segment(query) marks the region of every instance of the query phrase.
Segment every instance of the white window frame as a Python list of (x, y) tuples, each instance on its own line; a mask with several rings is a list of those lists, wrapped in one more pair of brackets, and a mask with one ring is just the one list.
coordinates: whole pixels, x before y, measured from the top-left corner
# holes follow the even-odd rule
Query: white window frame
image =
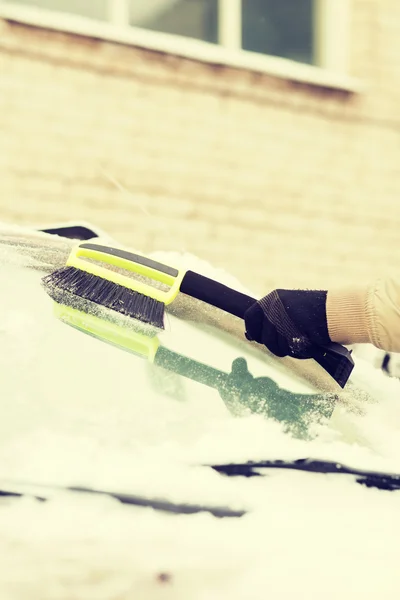
[(212, 44), (204, 41), (166, 33), (152, 31), (130, 26), (128, 0), (110, 0), (109, 22), (98, 21), (76, 15), (62, 13), (15, 3), (9, 4), (5, 0), (0, 0), (0, 18), (40, 27), (159, 51), (213, 64), (225, 65), (252, 71), (270, 74), (278, 77), (334, 89), (340, 89), (351, 92), (363, 91), (360, 82), (349, 75), (350, 7), (350, 0), (314, 0), (318, 8), (316, 11), (315, 44), (319, 66), (300, 63), (289, 59), (246, 51), (241, 48), (241, 0), (219, 0), (219, 44)]

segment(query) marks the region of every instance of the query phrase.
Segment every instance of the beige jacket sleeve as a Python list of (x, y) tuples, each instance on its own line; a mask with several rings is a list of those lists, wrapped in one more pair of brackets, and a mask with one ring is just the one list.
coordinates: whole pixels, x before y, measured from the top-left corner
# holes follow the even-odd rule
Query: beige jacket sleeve
[(362, 343), (370, 343), (386, 351), (400, 352), (400, 278), (394, 278), (379, 279), (370, 286), (360, 289), (341, 289), (328, 291), (326, 304), (329, 335), (333, 341), (345, 344)]

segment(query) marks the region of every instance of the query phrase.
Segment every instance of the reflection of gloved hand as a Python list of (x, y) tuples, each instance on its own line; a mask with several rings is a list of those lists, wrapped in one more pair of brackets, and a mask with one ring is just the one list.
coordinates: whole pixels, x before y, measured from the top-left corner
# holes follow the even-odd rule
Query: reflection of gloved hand
[(294, 433), (301, 436), (305, 435), (311, 422), (318, 423), (325, 419), (329, 419), (336, 403), (336, 399), (333, 395), (303, 394), (294, 393), (279, 387), (274, 380), (268, 377), (254, 377), (248, 369), (247, 362), (244, 358), (240, 357), (233, 361), (232, 368), (225, 381), (218, 389), (221, 397), (233, 414), (240, 414), (247, 409), (256, 414), (262, 414), (283, 424)]
[(328, 332), (326, 312), (326, 291), (298, 290), (288, 290), (276, 289), (251, 306), (244, 315), (247, 339), (263, 344), (276, 356), (290, 356), (303, 359), (312, 358), (312, 345), (326, 345), (331, 341)]
[(257, 406), (257, 412), (259, 412), (259, 405), (260, 401), (264, 405), (266, 401), (271, 400), (279, 389), (277, 385), (271, 378), (265, 377), (255, 378), (248, 369), (247, 362), (242, 356), (234, 360), (232, 364), (232, 370), (227, 376), (223, 384), (219, 386), (218, 390), (222, 398), (231, 409), (237, 408), (238, 403), (244, 407), (249, 408), (254, 408), (253, 404)]

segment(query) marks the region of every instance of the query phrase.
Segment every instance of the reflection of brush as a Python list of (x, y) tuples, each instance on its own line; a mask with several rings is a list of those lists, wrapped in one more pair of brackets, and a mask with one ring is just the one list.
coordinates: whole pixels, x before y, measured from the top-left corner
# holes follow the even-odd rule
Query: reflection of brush
[(111, 320), (99, 311), (90, 309), (89, 313), (83, 312), (77, 308), (73, 308), (56, 302), (54, 308), (56, 316), (64, 322), (82, 331), (110, 344), (135, 354), (158, 366), (213, 388), (219, 389), (225, 382), (228, 375), (224, 372), (173, 351), (162, 345), (159, 339), (155, 334), (156, 330), (135, 327), (135, 325), (127, 326), (124, 319), (118, 318)]
[[(114, 311), (160, 328), (164, 328), (164, 317), (165, 305), (172, 303), (181, 292), (242, 319), (247, 309), (257, 301), (253, 298), (230, 288), (216, 281), (192, 271), (179, 270), (139, 254), (93, 243), (81, 243), (72, 250), (65, 267), (43, 278), (44, 285), (50, 295), (59, 299), (63, 292), (94, 302)], [(342, 387), (346, 384), (354, 365), (348, 350), (339, 344), (333, 342), (325, 346), (313, 346), (313, 357)]]
[[(251, 411), (279, 421), (294, 434), (301, 437), (307, 436), (310, 423), (322, 422), (330, 418), (336, 402), (336, 396), (331, 394), (322, 395), (316, 394), (296, 394), (281, 388), (269, 377), (255, 377), (249, 372), (246, 360), (242, 357), (235, 358), (230, 374), (173, 351), (162, 344), (152, 328), (136, 328), (137, 320), (127, 325), (123, 317), (111, 318), (104, 310), (98, 309), (90, 303), (86, 307), (90, 312), (86, 312), (55, 302), (55, 314), (61, 320), (74, 327), (101, 340), (133, 353), (164, 369), (206, 386), (216, 389), (229, 410), (235, 414), (240, 414), (244, 411)], [(70, 303), (76, 302), (70, 298)]]

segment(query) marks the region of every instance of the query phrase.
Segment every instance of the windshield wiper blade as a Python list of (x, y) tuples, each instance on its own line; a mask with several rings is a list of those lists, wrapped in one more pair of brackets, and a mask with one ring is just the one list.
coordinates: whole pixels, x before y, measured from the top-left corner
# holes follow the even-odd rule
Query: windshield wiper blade
[(185, 515), (196, 514), (205, 512), (219, 518), (237, 518), (247, 514), (245, 510), (237, 510), (222, 506), (203, 505), (188, 503), (179, 503), (157, 498), (151, 498), (135, 494), (113, 491), (109, 491), (79, 486), (59, 486), (26, 482), (8, 481), (0, 481), (0, 497), (9, 498), (30, 497), (45, 502), (52, 499), (55, 493), (64, 492), (80, 493), (101, 496), (107, 496), (115, 499), (124, 504), (138, 507), (151, 508), (158, 511), (175, 514)]
[[(205, 505), (186, 503), (178, 503), (158, 498), (154, 498), (122, 492), (103, 490), (79, 486), (60, 486), (8, 480), (0, 481), (0, 498), (11, 498), (30, 497), (43, 502), (51, 500), (57, 492), (67, 492), (106, 496), (113, 498), (126, 505), (149, 508), (166, 513), (184, 515), (196, 514), (206, 512), (218, 518), (239, 518), (249, 512), (243, 509), (234, 509), (225, 506)], [(243, 463), (234, 463), (206, 465), (224, 476), (245, 478), (266, 476), (273, 470), (299, 471), (320, 474), (353, 476), (356, 483), (371, 488), (387, 491), (395, 491), (400, 490), (400, 474), (360, 469), (350, 467), (338, 462), (307, 458), (302, 458), (293, 461), (279, 460), (250, 461)]]
[(222, 474), (228, 476), (232, 476), (251, 477), (268, 475), (268, 471), (276, 469), (282, 469), (309, 472), (320, 474), (350, 475), (355, 477), (356, 482), (367, 487), (373, 487), (381, 490), (392, 491), (400, 490), (400, 474), (396, 473), (390, 473), (353, 468), (338, 462), (308, 458), (303, 458), (291, 461), (279, 460), (252, 461), (241, 463), (232, 463), (215, 465), (211, 465), (213, 469)]

